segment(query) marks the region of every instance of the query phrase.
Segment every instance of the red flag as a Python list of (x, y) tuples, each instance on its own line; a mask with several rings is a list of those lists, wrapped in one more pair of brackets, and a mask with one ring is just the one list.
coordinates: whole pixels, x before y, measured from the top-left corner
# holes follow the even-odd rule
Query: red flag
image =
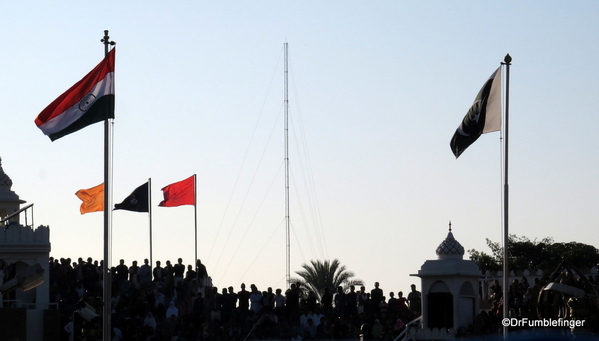
[(75, 194), (78, 198), (82, 200), (82, 205), (81, 203), (80, 210), (81, 214), (99, 211), (104, 211), (104, 183), (89, 189), (82, 189), (76, 192)]
[(164, 207), (172, 207), (184, 205), (195, 205), (195, 175), (194, 175), (186, 179), (169, 185), (162, 188), (164, 200), (158, 205)]

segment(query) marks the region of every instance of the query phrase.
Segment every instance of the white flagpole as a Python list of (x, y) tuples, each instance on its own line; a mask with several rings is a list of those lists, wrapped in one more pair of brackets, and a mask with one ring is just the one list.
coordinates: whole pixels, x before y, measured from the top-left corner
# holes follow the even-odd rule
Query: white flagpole
[[(505, 109), (504, 124), (504, 195), (504, 230), (503, 235), (504, 239), (503, 244), (503, 293), (503, 318), (509, 318), (509, 269), (508, 262), (509, 240), (509, 231), (508, 227), (509, 217), (509, 195), (508, 172), (508, 149), (509, 115), (509, 70), (512, 59), (508, 53), (504, 59), (503, 65), (506, 65)], [(504, 323), (503, 330), (504, 338), (506, 338), (508, 333), (508, 328)]]
[(152, 217), (151, 190), (151, 178), (149, 178), (148, 181), (148, 191), (147, 195), (148, 199), (148, 203), (149, 225), (149, 242), (150, 262), (150, 266), (153, 270), (153, 253), (152, 232)]
[[(112, 121), (107, 117), (104, 122), (104, 214), (104, 242), (103, 277), (103, 340), (106, 341), (111, 341), (111, 279), (110, 275), (111, 259), (111, 247), (112, 203), (112, 193), (111, 172), (112, 174), (111, 145), (112, 136), (111, 125)], [(115, 45), (115, 42), (109, 40), (108, 30), (104, 30), (104, 38), (100, 41), (104, 44), (105, 50), (105, 56), (107, 56), (109, 51), (109, 45)]]

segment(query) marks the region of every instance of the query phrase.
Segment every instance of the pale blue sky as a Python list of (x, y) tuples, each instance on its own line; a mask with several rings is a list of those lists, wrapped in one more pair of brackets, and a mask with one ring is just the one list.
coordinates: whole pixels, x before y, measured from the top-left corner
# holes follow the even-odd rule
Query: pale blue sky
[[(482, 85), (508, 52), (513, 58), (510, 89), (510, 232), (533, 239), (551, 236), (558, 242), (578, 241), (598, 246), (596, 200), (599, 139), (597, 129), (599, 3), (590, 1), (375, 1), (129, 2), (107, 1), (103, 3), (64, 1), (56, 3), (38, 2), (0, 4), (0, 27), (3, 51), (0, 55), (0, 110), (2, 166), (14, 181), (13, 190), (35, 208), (35, 224), (50, 225), (53, 257), (102, 257), (102, 213), (80, 215), (76, 191), (103, 182), (103, 127), (100, 123), (51, 143), (32, 122), (43, 108), (95, 66), (103, 58), (102, 34), (107, 28), (116, 44), (116, 113), (114, 139), (114, 202), (119, 202), (151, 176), (154, 224), (154, 261), (181, 258), (189, 265), (193, 257), (193, 207), (158, 208), (162, 186), (198, 174), (199, 253), (217, 287), (254, 283), (260, 288), (285, 286), (283, 135), (283, 42), (290, 43), (290, 159), (291, 167), (292, 271), (312, 259), (339, 259), (371, 288), (376, 280), (387, 291), (408, 291), (416, 273), (446, 236), (448, 220), (452, 220), (455, 237), (464, 247), (487, 251), (485, 239), (502, 240), (500, 133), (485, 134), (456, 161), (447, 144)], [(113, 263), (122, 258), (128, 263), (148, 257), (147, 214), (117, 211), (113, 217)]]

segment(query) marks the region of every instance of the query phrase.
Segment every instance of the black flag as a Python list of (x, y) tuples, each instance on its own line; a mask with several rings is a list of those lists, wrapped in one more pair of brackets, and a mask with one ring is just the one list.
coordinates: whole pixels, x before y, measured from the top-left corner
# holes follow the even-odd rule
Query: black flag
[(149, 212), (149, 206), (148, 201), (149, 193), (149, 186), (148, 181), (134, 190), (129, 196), (124, 199), (122, 203), (115, 204), (114, 210), (125, 210), (139, 212)]

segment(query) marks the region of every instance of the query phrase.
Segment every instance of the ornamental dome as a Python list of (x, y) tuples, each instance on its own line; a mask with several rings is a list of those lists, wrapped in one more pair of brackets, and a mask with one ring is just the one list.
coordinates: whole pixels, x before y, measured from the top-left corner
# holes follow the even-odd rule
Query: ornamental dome
[(447, 236), (443, 242), (436, 248), (436, 253), (439, 259), (448, 259), (452, 258), (459, 259), (463, 259), (464, 252), (464, 248), (454, 237), (451, 231), (451, 222), (449, 225), (449, 231)]
[(19, 199), (19, 197), (16, 193), (11, 190), (13, 183), (11, 179), (4, 171), (2, 167), (1, 158), (0, 159), (0, 202), (11, 202), (16, 204), (25, 203), (25, 201)]
[(2, 170), (1, 157), (0, 160), (0, 189), (4, 190), (6, 187), (6, 190), (10, 190), (12, 186), (12, 181), (9, 176), (5, 173), (3, 169)]

